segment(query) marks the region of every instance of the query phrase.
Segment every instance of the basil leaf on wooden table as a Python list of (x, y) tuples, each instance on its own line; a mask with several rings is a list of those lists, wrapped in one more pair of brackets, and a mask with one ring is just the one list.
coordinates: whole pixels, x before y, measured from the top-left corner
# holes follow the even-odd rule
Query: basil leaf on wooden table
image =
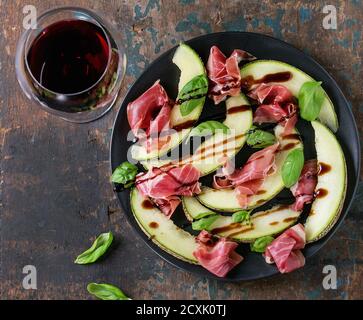
[(120, 289), (112, 285), (108, 284), (103, 284), (91, 283), (86, 286), (88, 287), (87, 288), (88, 292), (100, 299), (103, 300), (132, 300), (126, 296)]
[(289, 188), (293, 186), (298, 180), (300, 176), (304, 163), (304, 154), (302, 149), (295, 149), (290, 152), (287, 156), (282, 167), (281, 173), (283, 182), (284, 182), (285, 187)]
[(195, 127), (193, 129), (190, 134), (190, 136), (204, 136), (216, 133), (217, 130), (226, 133), (229, 131), (229, 128), (221, 122), (213, 120), (209, 120), (202, 123), (201, 123)]
[(195, 230), (205, 230), (209, 231), (209, 229), (213, 223), (217, 220), (219, 216), (217, 215), (214, 215), (192, 222), (192, 229)]
[(133, 185), (129, 183), (134, 181), (137, 174), (138, 168), (133, 164), (126, 161), (127, 162), (124, 162), (116, 168), (111, 177), (111, 181), (117, 183), (119, 183), (125, 185), (125, 187), (130, 187), (128, 186)]
[(182, 116), (186, 116), (190, 113), (200, 104), (204, 103), (205, 97), (201, 97), (203, 98), (194, 99), (183, 102), (180, 106), (180, 111)]
[(104, 233), (98, 236), (90, 248), (79, 255), (74, 262), (77, 264), (87, 264), (92, 263), (99, 259), (107, 250), (111, 244), (113, 240), (113, 234), (110, 232), (106, 233)]
[(255, 148), (264, 148), (273, 145), (276, 141), (276, 136), (272, 134), (266, 131), (265, 131), (258, 129), (257, 129), (254, 125), (248, 133), (247, 138), (247, 143), (250, 147)]
[(250, 247), (251, 251), (260, 253), (264, 253), (266, 249), (266, 247), (275, 239), (271, 236), (266, 236), (258, 238), (254, 241), (254, 242), (250, 244)]
[(300, 89), (298, 96), (298, 100), (300, 112), (302, 118), (308, 121), (312, 121), (316, 119), (319, 115), (325, 96), (324, 90), (322, 89), (321, 84), (323, 82), (310, 81), (304, 83)]
[(177, 99), (178, 102), (183, 102), (192, 99), (199, 98), (206, 95), (208, 91), (208, 80), (206, 76), (207, 75), (202, 74), (202, 75), (195, 76), (193, 79), (186, 83), (179, 93)]
[(233, 223), (244, 222), (247, 224), (251, 224), (250, 217), (250, 215), (251, 211), (250, 211), (240, 210), (242, 211), (235, 212), (232, 216), (232, 221)]

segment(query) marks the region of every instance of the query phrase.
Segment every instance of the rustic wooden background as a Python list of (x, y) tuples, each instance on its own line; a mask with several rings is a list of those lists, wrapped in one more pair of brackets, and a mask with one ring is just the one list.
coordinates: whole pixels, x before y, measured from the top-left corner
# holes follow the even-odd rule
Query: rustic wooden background
[[(0, 291), (1, 299), (90, 299), (85, 286), (91, 281), (112, 283), (120, 287), (131, 297), (137, 299), (328, 299), (346, 299), (363, 298), (363, 223), (363, 182), (361, 185), (353, 206), (343, 225), (323, 251), (308, 261), (306, 267), (293, 273), (253, 282), (231, 284), (208, 280), (177, 269), (160, 259), (136, 236), (126, 221), (109, 183), (109, 142), (112, 125), (120, 103), (102, 119), (87, 125), (73, 125), (46, 113), (28, 101), (22, 93), (15, 78), (14, 61), (16, 43), (22, 31), (22, 9), (25, 4), (34, 4), (39, 12), (63, 4), (84, 6), (106, 15), (123, 35), (128, 57), (128, 66), (121, 97), (149, 63), (161, 53), (181, 41), (206, 33), (225, 30), (255, 31), (271, 35), (289, 42), (312, 55), (333, 75), (351, 103), (360, 129), (363, 130), (363, 92), (362, 39), (363, 5), (361, 0), (331, 1), (327, 2), (336, 6), (338, 15), (338, 30), (323, 30), (322, 25), (324, 1), (276, 1), (272, 0), (236, 1), (181, 0), (177, 1), (156, 0), (142, 1), (86, 1), (0, 0), (0, 152), (1, 156), (0, 193), (0, 252), (1, 272)], [(116, 234), (116, 243), (105, 259), (93, 265), (81, 266), (73, 264), (74, 257), (88, 247), (96, 235), (110, 229)], [(36, 266), (38, 273), (38, 290), (24, 290), (22, 286), (22, 267), (29, 264)], [(338, 271), (338, 289), (327, 291), (322, 288), (323, 265), (334, 264)]]

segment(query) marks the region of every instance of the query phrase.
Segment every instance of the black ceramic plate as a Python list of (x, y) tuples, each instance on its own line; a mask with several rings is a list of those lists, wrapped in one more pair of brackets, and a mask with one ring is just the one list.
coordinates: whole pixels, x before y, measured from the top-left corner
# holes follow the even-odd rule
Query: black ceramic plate
[[(322, 81), (324, 88), (333, 102), (338, 116), (340, 127), (337, 136), (343, 148), (348, 169), (348, 186), (344, 206), (338, 222), (324, 238), (307, 246), (304, 251), (308, 264), (310, 257), (320, 250), (339, 227), (348, 211), (356, 190), (360, 166), (360, 150), (358, 134), (354, 118), (349, 104), (339, 87), (329, 74), (319, 64), (306, 54), (292, 46), (280, 40), (261, 34), (237, 32), (225, 32), (205, 35), (186, 41), (200, 56), (205, 64), (208, 58), (210, 47), (216, 45), (228, 56), (236, 48), (246, 50), (260, 59), (271, 59), (283, 61), (301, 69), (317, 80)], [(152, 63), (137, 80), (128, 92), (117, 115), (114, 125), (111, 144), (111, 161), (112, 171), (121, 163), (126, 160), (127, 151), (131, 144), (126, 139), (129, 129), (126, 113), (127, 104), (138, 97), (159, 78), (171, 98), (175, 98), (177, 93), (177, 85), (179, 77), (179, 70), (171, 61), (176, 48), (173, 48), (163, 54)], [(248, 245), (240, 245), (238, 251), (244, 256), (244, 261), (231, 271), (224, 280), (234, 281), (258, 279), (278, 273), (276, 267), (265, 263), (261, 255), (249, 252)], [(148, 239), (136, 222), (130, 209), (129, 192), (125, 191), (117, 194), (129, 222), (139, 235), (153, 251), (170, 263), (182, 269), (204, 276), (215, 278), (211, 273), (199, 266), (184, 262), (168, 254)], [(207, 99), (200, 121), (206, 118), (217, 109), (209, 99)], [(186, 221), (180, 207), (173, 217), (176, 224), (181, 225)], [(309, 129), (301, 125), (299, 129), (305, 143), (311, 142)], [(311, 144), (308, 152), (313, 153), (314, 148)], [(283, 192), (278, 200), (283, 201)], [(245, 154), (246, 146), (240, 154)]]

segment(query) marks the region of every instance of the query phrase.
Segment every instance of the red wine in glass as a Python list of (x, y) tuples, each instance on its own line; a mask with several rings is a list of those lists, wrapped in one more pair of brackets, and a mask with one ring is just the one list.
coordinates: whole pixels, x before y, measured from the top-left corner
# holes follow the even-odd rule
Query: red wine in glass
[(102, 76), (106, 69), (109, 57), (109, 45), (104, 33), (100, 27), (90, 22), (82, 20), (71, 20), (57, 22), (49, 26), (41, 32), (31, 45), (27, 55), (27, 60), (31, 73), (42, 86), (51, 91), (63, 94), (69, 94), (78, 93), (88, 89), (94, 85)]
[[(18, 79), (27, 96), (37, 101), (50, 112), (57, 114), (70, 121), (79, 122), (87, 122), (97, 118), (110, 109), (116, 98), (124, 72), (125, 57), (118, 37), (110, 31), (110, 25), (105, 26), (105, 21), (90, 11), (78, 8), (60, 8), (43, 14), (38, 21), (38, 29), (34, 31), (28, 30), (19, 42), (18, 51), (16, 62)], [(87, 115), (81, 115), (87, 111)]]

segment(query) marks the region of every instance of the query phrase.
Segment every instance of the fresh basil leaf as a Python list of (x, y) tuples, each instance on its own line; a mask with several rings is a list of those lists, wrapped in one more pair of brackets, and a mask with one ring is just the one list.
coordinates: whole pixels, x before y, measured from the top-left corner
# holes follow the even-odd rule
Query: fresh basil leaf
[(276, 136), (268, 132), (258, 129), (254, 126), (253, 126), (249, 131), (247, 135), (247, 143), (250, 147), (255, 148), (264, 148), (273, 145), (276, 141)]
[(98, 236), (90, 248), (78, 256), (74, 262), (77, 264), (87, 264), (95, 262), (99, 258), (105, 253), (111, 244), (113, 240), (113, 234), (110, 232), (106, 233), (104, 233)]
[(222, 131), (223, 133), (227, 133), (229, 130), (229, 128), (221, 122), (213, 120), (209, 120), (202, 123), (201, 123), (195, 127), (193, 129), (190, 134), (190, 136), (204, 136), (208, 135), (213, 134), (218, 130)]
[(264, 253), (266, 249), (266, 247), (275, 239), (271, 236), (266, 236), (258, 238), (254, 241), (254, 242), (250, 244), (250, 247), (251, 251), (260, 253)]
[(244, 210), (236, 212), (232, 215), (232, 221), (233, 223), (244, 222), (247, 224), (251, 224), (250, 217), (250, 215), (251, 211), (247, 211)]
[(196, 98), (198, 98), (206, 95), (208, 91), (208, 80), (206, 76), (207, 75), (202, 74), (202, 75), (195, 76), (193, 79), (186, 83), (179, 93), (177, 99), (178, 103), (180, 100), (181, 102)]
[(203, 212), (194, 217), (194, 219), (199, 219), (204, 218), (208, 216), (214, 215), (216, 213), (209, 211), (211, 212)]
[(209, 229), (213, 223), (217, 220), (219, 216), (217, 215), (211, 215), (213, 216), (206, 217), (199, 220), (193, 222), (192, 225), (192, 229), (195, 230), (205, 230), (209, 231)]
[(180, 110), (181, 114), (183, 117), (186, 116), (192, 112), (195, 108), (201, 104), (204, 104), (205, 98), (206, 97), (201, 97), (201, 98), (189, 100), (184, 102), (180, 105)]
[(138, 168), (133, 164), (126, 161), (127, 162), (124, 162), (116, 168), (111, 177), (111, 181), (117, 183), (119, 183), (125, 185), (132, 181), (134, 181), (137, 174)]
[(289, 188), (293, 186), (298, 180), (300, 176), (304, 163), (304, 155), (303, 150), (299, 148), (291, 151), (286, 158), (282, 167), (281, 176), (282, 174), (282, 179), (284, 183), (285, 187)]
[(320, 112), (325, 96), (324, 90), (322, 89), (321, 84), (322, 82), (310, 81), (304, 83), (301, 87), (298, 96), (298, 100), (300, 112), (301, 117), (307, 121), (311, 121), (315, 120), (318, 116)]
[(103, 300), (132, 300), (126, 296), (120, 289), (114, 286), (109, 284), (105, 284), (89, 283), (87, 287), (88, 292), (100, 299)]

